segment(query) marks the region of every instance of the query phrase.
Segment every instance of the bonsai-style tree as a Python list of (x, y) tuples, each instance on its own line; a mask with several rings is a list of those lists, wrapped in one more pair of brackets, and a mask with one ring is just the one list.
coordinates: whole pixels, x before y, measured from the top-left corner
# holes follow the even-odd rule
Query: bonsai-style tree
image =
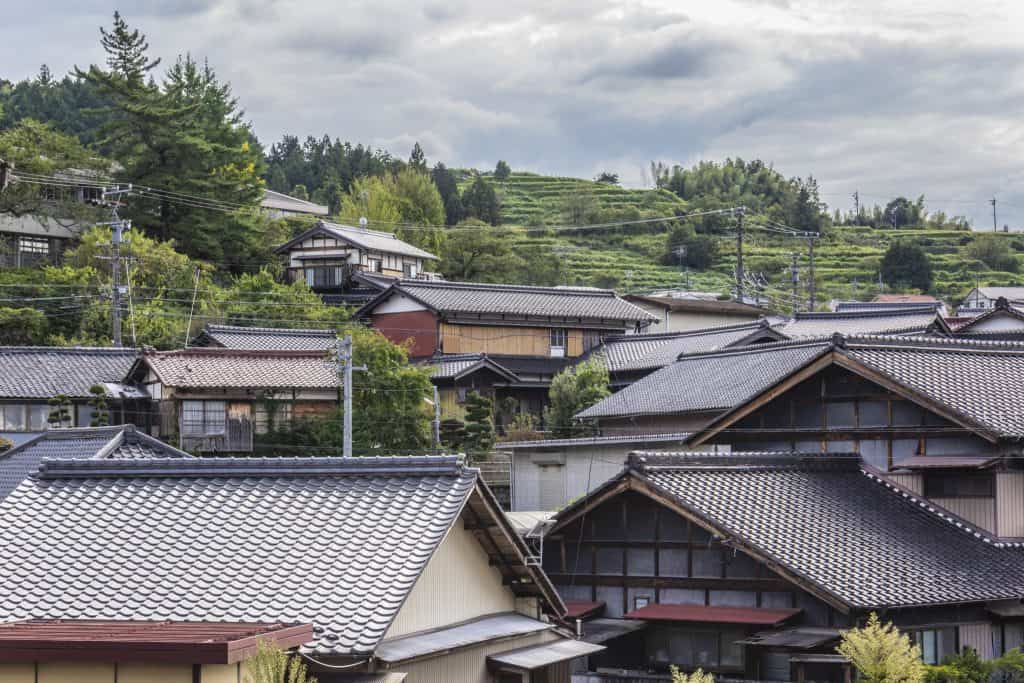
[(467, 407), (465, 419), (465, 435), (464, 444), (468, 453), (487, 453), (492, 447), (495, 440), (495, 432), (493, 416), (493, 403), (491, 399), (476, 392), (472, 392), (467, 395), (466, 402)]
[(270, 643), (261, 640), (258, 644), (257, 654), (245, 662), (243, 679), (244, 683), (317, 683), (317, 679), (308, 673), (307, 665), (298, 657)]
[(876, 614), (872, 613), (863, 627), (843, 631), (837, 652), (850, 660), (864, 683), (923, 683), (926, 672), (920, 649), (907, 635), (902, 633), (890, 622), (882, 624)]
[(98, 427), (110, 425), (110, 419), (106, 391), (101, 385), (96, 384), (91, 386), (89, 390), (92, 397), (87, 402), (93, 409), (93, 416), (90, 422), (90, 427)]
[(70, 427), (72, 422), (71, 408), (72, 406), (70, 399), (64, 394), (60, 394), (48, 400), (48, 405), (52, 407), (47, 420), (51, 427), (57, 428)]

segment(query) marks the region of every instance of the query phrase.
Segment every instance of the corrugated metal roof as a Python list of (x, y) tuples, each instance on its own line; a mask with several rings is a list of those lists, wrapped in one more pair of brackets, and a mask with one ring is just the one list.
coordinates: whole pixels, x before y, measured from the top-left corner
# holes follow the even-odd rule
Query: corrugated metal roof
[(428, 655), (433, 653), (467, 646), (500, 638), (525, 635), (552, 629), (551, 625), (517, 613), (504, 613), (484, 617), (454, 626), (381, 641), (375, 653), (376, 658), (385, 662), (393, 663)]
[(563, 640), (555, 642), (516, 649), (488, 656), (489, 661), (502, 666), (525, 671), (530, 671), (546, 667), (550, 665), (593, 654), (605, 650), (604, 646), (578, 640)]

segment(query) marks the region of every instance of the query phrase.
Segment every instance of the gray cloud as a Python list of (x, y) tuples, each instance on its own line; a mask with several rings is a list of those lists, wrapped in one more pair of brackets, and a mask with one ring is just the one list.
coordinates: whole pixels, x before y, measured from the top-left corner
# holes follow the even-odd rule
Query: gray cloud
[[(1008, 0), (965, 11), (955, 0), (935, 0), (922, 8), (912, 0), (860, 3), (849, 0), (720, 0), (716, 2), (536, 0), (509, 3), (447, 2), (283, 0), (138, 0), (119, 4), (124, 16), (148, 34), (154, 52), (168, 60), (183, 52), (206, 58), (233, 87), (260, 137), (268, 145), (284, 133), (330, 135), (389, 148), (404, 157), (413, 141), (421, 140), (429, 156), (452, 165), (492, 166), (499, 157), (522, 169), (587, 176), (604, 169), (618, 171), (628, 183), (642, 183), (642, 169), (653, 159), (679, 163), (727, 156), (762, 157), (788, 175), (816, 175), (830, 204), (844, 205), (854, 188), (866, 195), (927, 194), (933, 208), (971, 215), (987, 226), (986, 198), (998, 193), (1008, 222), (1024, 227), (1024, 199), (1021, 189), (1024, 136), (1015, 116), (1024, 102), (1024, 48), (1014, 32), (1024, 10)], [(109, 22), (110, 8), (94, 0), (48, 4), (0, 25), (0, 42), (9, 47), (2, 77), (30, 77), (44, 61), (57, 73), (102, 58), (94, 27)]]

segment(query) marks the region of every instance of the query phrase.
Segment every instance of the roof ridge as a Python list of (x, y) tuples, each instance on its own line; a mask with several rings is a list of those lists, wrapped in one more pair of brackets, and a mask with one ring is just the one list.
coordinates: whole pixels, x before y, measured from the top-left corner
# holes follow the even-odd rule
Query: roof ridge
[(723, 356), (744, 355), (779, 351), (796, 348), (818, 346), (826, 347), (834, 343), (833, 334), (816, 336), (802, 337), (796, 339), (756, 345), (737, 347), (730, 347), (682, 353), (673, 364), (690, 359), (711, 356)]
[(387, 476), (456, 476), (476, 470), (467, 466), (464, 455), (451, 456), (374, 456), (350, 458), (330, 457), (311, 457), (265, 458), (247, 457), (198, 458), (191, 459), (169, 458), (110, 460), (75, 460), (43, 459), (38, 475), (42, 479), (83, 478), (153, 477), (180, 478), (237, 477), (257, 478), (274, 477)]
[(451, 281), (423, 280), (403, 278), (394, 282), (397, 287), (410, 286), (434, 288), (479, 289), (497, 291), (522, 291), (538, 293), (567, 294), (619, 298), (614, 290), (595, 288), (523, 285), (516, 284), (482, 283)]
[(767, 323), (767, 319), (762, 319), (750, 322), (687, 330), (632, 334), (621, 334), (604, 336), (604, 342), (637, 341), (656, 339), (669, 339), (708, 335), (731, 331), (766, 329), (771, 329), (771, 325)]
[(921, 305), (919, 306), (908, 306), (904, 308), (885, 308), (873, 310), (861, 310), (842, 312), (831, 311), (797, 312), (791, 321), (810, 320), (828, 320), (838, 318), (857, 318), (890, 317), (894, 315), (931, 314), (936, 314), (936, 307), (931, 305)]
[(367, 234), (391, 238), (398, 241), (402, 241), (395, 233), (375, 230), (328, 221), (322, 220), (319, 222), (326, 228), (346, 230), (354, 231), (363, 234)]
[(859, 469), (862, 463), (861, 455), (854, 453), (830, 453), (795, 451), (748, 451), (729, 453), (698, 451), (633, 451), (627, 456), (626, 466), (642, 472), (658, 470), (729, 469), (774, 470), (787, 469)]
[(147, 350), (143, 356), (147, 358), (166, 358), (196, 356), (225, 357), (282, 358), (322, 358), (326, 355), (324, 350), (310, 349), (241, 349), (221, 347), (190, 347), (186, 348), (162, 351), (158, 350)]
[(138, 354), (142, 350), (135, 347), (103, 347), (81, 346), (30, 346), (12, 345), (10, 346), (0, 346), (0, 354), (11, 352), (15, 353), (28, 352), (35, 352), (39, 353), (46, 352), (79, 353), (100, 353), (112, 355), (121, 353), (125, 354), (132, 353)]
[(964, 351), (1007, 351), (1018, 350), (1024, 353), (1024, 341), (972, 339), (960, 337), (914, 335), (915, 336), (901, 336), (859, 334), (843, 336), (847, 345), (877, 346), (890, 348), (923, 349), (942, 349)]
[(204, 331), (218, 330), (249, 333), (250, 332), (269, 332), (278, 334), (293, 335), (309, 334), (336, 335), (336, 331), (330, 328), (290, 328), (268, 327), (254, 327), (220, 324), (206, 324)]

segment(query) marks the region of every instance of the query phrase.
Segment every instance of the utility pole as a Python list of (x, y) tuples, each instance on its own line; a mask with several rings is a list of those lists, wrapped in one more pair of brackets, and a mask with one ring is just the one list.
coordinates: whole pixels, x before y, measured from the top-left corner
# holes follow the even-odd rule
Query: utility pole
[(798, 256), (796, 252), (791, 252), (791, 273), (792, 295), (792, 313), (795, 315), (798, 310), (798, 295), (799, 281)]
[[(682, 283), (685, 290), (689, 290), (689, 279), (688, 266), (685, 262), (685, 258), (687, 253), (687, 249), (685, 245), (680, 245), (673, 251), (677, 255), (681, 274), (684, 278)], [(685, 275), (683, 275), (684, 267), (685, 265)]]
[(441, 448), (440, 429), (441, 424), (440, 407), (439, 391), (436, 385), (433, 385), (434, 418), (432, 422), (433, 440), (433, 445), (436, 452), (439, 453)]
[(744, 280), (743, 263), (743, 244), (744, 232), (743, 219), (746, 207), (740, 206), (733, 211), (737, 219), (737, 245), (736, 268), (736, 278), (737, 300), (742, 304), (744, 300), (743, 278)]
[(353, 367), (353, 342), (351, 334), (337, 340), (337, 362), (339, 366), (339, 372), (343, 380), (343, 445), (342, 456), (347, 458), (352, 457), (352, 401), (353, 391), (352, 374), (353, 370), (365, 371), (367, 366)]
[(129, 184), (126, 189), (120, 187), (111, 190), (103, 189), (102, 195), (103, 199), (113, 198), (112, 207), (112, 220), (110, 224), (112, 229), (112, 256), (111, 260), (112, 272), (112, 289), (111, 306), (112, 340), (115, 347), (122, 347), (121, 297), (123, 293), (120, 281), (120, 247), (123, 241), (124, 232), (131, 231), (131, 222), (120, 219), (117, 210), (120, 196), (131, 192), (133, 187)]
[(10, 183), (10, 182), (14, 165), (0, 158), (0, 191), (5, 190)]
[(852, 196), (854, 200), (855, 206), (855, 226), (860, 224), (859, 198), (859, 191), (855, 190)]
[(815, 268), (814, 253), (814, 243), (815, 239), (813, 236), (808, 238), (809, 260), (809, 281), (808, 285), (809, 297), (809, 311), (813, 312), (816, 307)]
[(989, 202), (992, 206), (993, 224), (993, 228), (994, 232), (998, 232), (997, 223), (997, 212), (996, 207), (997, 201), (994, 196)]

